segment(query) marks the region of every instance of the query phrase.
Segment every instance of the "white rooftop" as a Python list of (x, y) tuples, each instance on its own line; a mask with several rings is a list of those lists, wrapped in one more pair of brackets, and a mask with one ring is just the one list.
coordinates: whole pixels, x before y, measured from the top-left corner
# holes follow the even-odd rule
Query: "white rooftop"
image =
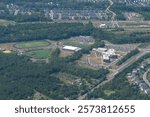
[(108, 55), (103, 55), (103, 59), (105, 60), (109, 60), (110, 59)]
[(97, 50), (103, 51), (107, 51), (107, 48), (97, 48)]
[(64, 46), (63, 49), (74, 51), (77, 51), (81, 49), (82, 48), (71, 46)]
[(105, 26), (107, 25), (105, 24), (100, 24), (100, 27)]

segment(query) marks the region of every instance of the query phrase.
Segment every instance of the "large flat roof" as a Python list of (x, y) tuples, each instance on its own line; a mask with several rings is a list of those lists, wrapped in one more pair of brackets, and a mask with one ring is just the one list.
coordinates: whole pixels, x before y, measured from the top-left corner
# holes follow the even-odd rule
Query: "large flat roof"
[(74, 51), (77, 51), (81, 49), (82, 48), (71, 46), (64, 46), (63, 49)]

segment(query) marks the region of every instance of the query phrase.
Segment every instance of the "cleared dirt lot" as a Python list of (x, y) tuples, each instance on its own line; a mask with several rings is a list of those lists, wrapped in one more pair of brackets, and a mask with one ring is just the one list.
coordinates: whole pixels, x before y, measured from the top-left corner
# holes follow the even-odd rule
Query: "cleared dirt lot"
[(4, 43), (0, 44), (0, 47), (3, 51), (3, 49), (6, 50), (12, 50), (13, 48), (13, 44), (15, 43), (5, 43), (3, 44)]
[(98, 69), (102, 67), (103, 65), (102, 66), (103, 62), (102, 57), (101, 56), (97, 56), (95, 53), (91, 52), (91, 53), (87, 55), (88, 54), (83, 55), (81, 59), (77, 61), (80, 66), (85, 67), (91, 68), (94, 69)]
[(66, 57), (71, 55), (75, 52), (68, 51), (61, 49), (60, 57)]
[(87, 57), (89, 58), (91, 64), (95, 65), (100, 64), (102, 64), (102, 58), (100, 57), (92, 56)]

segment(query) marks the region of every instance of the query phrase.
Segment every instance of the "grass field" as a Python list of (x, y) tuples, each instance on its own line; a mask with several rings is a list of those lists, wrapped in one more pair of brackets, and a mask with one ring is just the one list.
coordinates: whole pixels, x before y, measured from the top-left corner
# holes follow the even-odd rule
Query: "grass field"
[(15, 46), (15, 47), (24, 49), (27, 48), (31, 48), (44, 47), (49, 45), (49, 43), (45, 41), (34, 41), (30, 42), (25, 42), (17, 43)]
[(60, 72), (56, 74), (56, 78), (57, 77), (63, 82), (67, 85), (70, 86), (68, 85), (72, 85), (72, 84), (74, 81), (75, 80), (71, 77), (74, 77), (69, 74), (64, 73)]
[(115, 91), (108, 90), (104, 90), (104, 92), (107, 96), (111, 96), (110, 95), (115, 93)]
[(44, 59), (52, 57), (51, 56), (51, 51), (49, 50), (33, 50), (35, 51), (30, 51), (25, 53), (25, 55), (36, 59)]
[(83, 48), (88, 47), (90, 45), (84, 44), (83, 44), (76, 42), (70, 41), (66, 41), (68, 42), (64, 42), (64, 45), (73, 46)]
[(4, 20), (0, 19), (0, 26), (1, 26), (14, 25), (15, 25), (15, 22), (14, 21)]

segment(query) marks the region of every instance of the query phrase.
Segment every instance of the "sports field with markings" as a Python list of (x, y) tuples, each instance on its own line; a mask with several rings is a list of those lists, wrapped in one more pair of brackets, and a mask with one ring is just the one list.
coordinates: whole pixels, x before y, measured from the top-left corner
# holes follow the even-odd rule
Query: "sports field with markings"
[(33, 41), (31, 42), (21, 42), (16, 44), (15, 47), (23, 49), (30, 48), (44, 47), (48, 46), (51, 44), (45, 41)]
[(25, 55), (35, 59), (46, 59), (51, 57), (51, 50), (34, 50), (32, 51), (26, 52)]
[(65, 45), (73, 46), (83, 48), (90, 46), (89, 45), (76, 42), (71, 41), (68, 41), (64, 42), (64, 46)]

